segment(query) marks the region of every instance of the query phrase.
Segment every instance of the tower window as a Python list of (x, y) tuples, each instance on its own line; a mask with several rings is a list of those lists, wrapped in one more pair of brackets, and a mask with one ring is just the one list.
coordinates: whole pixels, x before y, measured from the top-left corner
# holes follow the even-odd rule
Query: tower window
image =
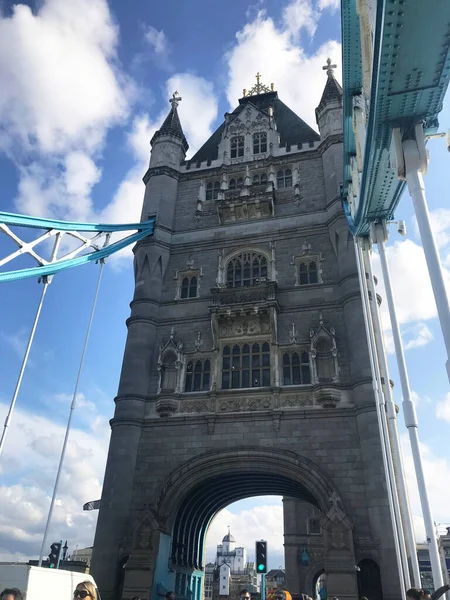
[(265, 341), (262, 345), (258, 343), (229, 346), (225, 346), (223, 350), (222, 375), (222, 389), (234, 389), (266, 386), (270, 386), (270, 345)]
[(181, 299), (192, 298), (197, 297), (197, 291), (198, 281), (196, 275), (191, 277), (183, 277), (181, 284), (181, 293), (180, 295)]
[(313, 517), (308, 519), (307, 524), (307, 530), (309, 535), (320, 535), (321, 532), (320, 519), (316, 517)]
[(285, 353), (283, 356), (283, 385), (297, 385), (308, 384), (311, 382), (310, 367), (309, 353), (305, 352), (299, 353), (296, 352), (292, 353)]
[(280, 170), (277, 174), (277, 188), (280, 189), (292, 187), (292, 174), (290, 169), (286, 169), (285, 171)]
[(231, 158), (242, 157), (244, 156), (244, 136), (236, 136), (230, 139), (230, 154)]
[(209, 359), (203, 361), (199, 359), (195, 361), (189, 361), (186, 367), (185, 392), (207, 391), (210, 387), (210, 376), (211, 368)]
[(229, 187), (230, 191), (232, 189), (236, 189), (236, 180), (233, 178), (232, 178), (229, 183)]
[(268, 275), (267, 260), (265, 256), (259, 253), (251, 252), (243, 252), (243, 253), (230, 259), (227, 266), (227, 287), (245, 287), (257, 285), (261, 282), (261, 279), (266, 279)]
[(253, 176), (253, 183), (254, 185), (263, 184), (267, 183), (267, 177), (266, 173), (258, 174), (258, 173)]
[(206, 191), (206, 200), (210, 200), (217, 199), (220, 189), (220, 183), (221, 182), (217, 181), (215, 183), (211, 182), (207, 184)]
[(253, 153), (256, 154), (263, 153), (267, 152), (267, 134), (264, 132), (259, 132), (261, 133), (257, 133), (253, 134)]
[(314, 261), (307, 262), (301, 262), (299, 265), (299, 284), (301, 285), (314, 284), (318, 283), (318, 278), (317, 263)]

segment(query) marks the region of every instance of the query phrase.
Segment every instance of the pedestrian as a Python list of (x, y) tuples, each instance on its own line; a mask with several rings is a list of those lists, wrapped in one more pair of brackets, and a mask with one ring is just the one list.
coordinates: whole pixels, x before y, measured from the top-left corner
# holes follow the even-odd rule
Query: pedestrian
[(172, 591), (168, 591), (165, 595), (165, 599), (168, 600), (176, 600), (176, 596), (174, 592)]
[(23, 600), (23, 595), (19, 589), (17, 588), (7, 588), (2, 591), (0, 595), (0, 600)]
[(251, 596), (250, 592), (246, 589), (242, 589), (240, 592), (240, 600), (251, 600)]
[(422, 600), (422, 594), (423, 590), (415, 588), (410, 588), (406, 593), (407, 600)]
[(73, 596), (75, 600), (81, 599), (83, 600), (87, 598), (89, 600), (97, 600), (97, 593), (94, 585), (91, 581), (87, 580), (82, 582), (77, 585), (75, 590)]

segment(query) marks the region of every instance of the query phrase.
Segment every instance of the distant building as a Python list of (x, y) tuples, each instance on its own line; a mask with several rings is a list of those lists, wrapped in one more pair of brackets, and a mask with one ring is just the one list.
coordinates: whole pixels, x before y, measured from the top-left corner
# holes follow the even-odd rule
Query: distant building
[(247, 589), (251, 594), (256, 594), (258, 590), (257, 585), (257, 577), (254, 563), (248, 563), (246, 551), (245, 547), (236, 547), (236, 541), (229, 531), (227, 535), (223, 538), (222, 543), (217, 546), (217, 550), (215, 563), (208, 563), (205, 568), (204, 591), (204, 600), (239, 600), (239, 594), (242, 589)]
[(82, 561), (86, 563), (90, 566), (90, 565), (92, 554), (93, 547), (86, 547), (88, 548), (76, 549), (74, 552), (72, 556), (71, 555), (72, 560)]
[[(421, 587), (434, 592), (433, 580), (429, 553), (428, 544), (424, 543), (416, 545), (421, 579)], [(444, 583), (450, 583), (450, 527), (448, 527), (446, 535), (441, 535), (439, 539), (439, 547)]]
[(221, 544), (217, 546), (216, 564), (220, 565), (224, 563), (228, 564), (232, 573), (236, 573), (243, 572), (245, 569), (247, 560), (246, 549), (242, 547), (236, 547), (236, 543), (234, 538), (229, 531), (227, 535), (223, 539)]
[(285, 585), (285, 570), (281, 569), (273, 569), (269, 571), (266, 575), (265, 579), (266, 585), (266, 591), (273, 590), (279, 588), (283, 588)]

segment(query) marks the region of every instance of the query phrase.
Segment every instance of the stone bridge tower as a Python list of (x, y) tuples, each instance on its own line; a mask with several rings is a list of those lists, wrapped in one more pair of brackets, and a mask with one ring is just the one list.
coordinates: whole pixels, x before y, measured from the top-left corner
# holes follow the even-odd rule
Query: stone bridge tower
[(317, 581), (327, 587), (328, 595), (350, 600), (364, 594), (375, 600), (400, 598), (395, 555), (354, 250), (339, 198), (342, 169), (342, 91), (329, 65), (326, 85), (316, 113), (320, 136), (280, 100), (276, 91), (257, 82), (191, 160), (185, 160), (188, 145), (176, 110), (180, 97), (174, 94), (169, 115), (153, 139), (150, 166), (143, 180), (146, 185), (142, 219), (156, 215), (155, 234), (135, 245), (135, 289), (122, 368), (91, 568), (104, 600), (130, 600), (133, 596), (156, 600), (167, 590), (174, 590), (181, 600), (201, 600), (205, 535), (213, 515), (232, 502), (250, 496), (276, 494), (284, 497), (285, 552), (288, 590), (312, 594)]

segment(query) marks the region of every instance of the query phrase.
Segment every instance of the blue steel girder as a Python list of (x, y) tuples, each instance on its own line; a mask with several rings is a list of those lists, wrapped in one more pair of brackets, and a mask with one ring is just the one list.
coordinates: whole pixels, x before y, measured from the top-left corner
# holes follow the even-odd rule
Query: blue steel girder
[[(377, 7), (369, 113), (363, 171), (361, 177), (359, 201), (351, 217), (347, 202), (347, 188), (349, 180), (349, 162), (353, 149), (351, 143), (345, 153), (343, 201), (352, 234), (367, 235), (371, 224), (375, 219), (392, 218), (405, 184), (397, 179), (396, 171), (391, 165), (390, 152), (393, 127), (399, 127), (406, 135), (417, 123), (423, 123), (426, 132), (434, 132), (438, 125), (438, 115), (442, 108), (450, 74), (450, 1), (444, 0), (378, 0)], [(351, 28), (344, 21), (345, 16), (343, 10), (343, 30)], [(349, 83), (344, 80), (344, 94), (346, 94), (345, 85)], [(343, 35), (343, 46), (347, 41)], [(354, 4), (356, 0), (348, 0)]]
[[(39, 266), (4, 272), (0, 272), (0, 282), (13, 281), (25, 278), (50, 276), (67, 269), (85, 264), (92, 261), (102, 260), (131, 244), (145, 238), (153, 233), (155, 219), (151, 217), (147, 222), (123, 224), (102, 224), (69, 222), (50, 219), (44, 219), (23, 215), (0, 212), (0, 230), (17, 244), (18, 249), (0, 261), (0, 266), (6, 264), (16, 258), (27, 254), (37, 261)], [(29, 242), (24, 240), (9, 228), (15, 226), (30, 229), (39, 229), (45, 232)], [(55, 240), (52, 256), (48, 259), (35, 250), (35, 246), (51, 239)], [(65, 234), (80, 245), (70, 249), (65, 255), (58, 257), (61, 240)], [(129, 236), (110, 243), (109, 235), (123, 232), (129, 232)], [(83, 234), (92, 233), (92, 238)]]
[(352, 114), (352, 100), (354, 95), (360, 94), (363, 86), (360, 29), (359, 17), (357, 13), (355, 0), (342, 0), (341, 5), (342, 35), (342, 61), (343, 83), (343, 116), (344, 146), (344, 195), (347, 191), (347, 184), (351, 180), (350, 171), (350, 158), (356, 154), (356, 145), (353, 131)]

